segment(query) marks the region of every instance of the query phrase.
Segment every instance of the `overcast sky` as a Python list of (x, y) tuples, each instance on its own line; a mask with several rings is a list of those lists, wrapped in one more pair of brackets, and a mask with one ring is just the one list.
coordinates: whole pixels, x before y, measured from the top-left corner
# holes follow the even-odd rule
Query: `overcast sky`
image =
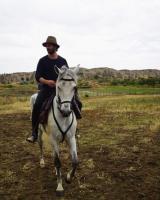
[(53, 35), (57, 37), (57, 41), (61, 46), (58, 53), (62, 56), (66, 58), (71, 67), (80, 63), (82, 67), (92, 68), (93, 67), (111, 67), (115, 69), (142, 69), (153, 68), (160, 69), (160, 0), (55, 0), (25, 0), (0, 0), (0, 73), (35, 71), (37, 63), (40, 58), (47, 54), (45, 48), (41, 45), (46, 39), (48, 35)]

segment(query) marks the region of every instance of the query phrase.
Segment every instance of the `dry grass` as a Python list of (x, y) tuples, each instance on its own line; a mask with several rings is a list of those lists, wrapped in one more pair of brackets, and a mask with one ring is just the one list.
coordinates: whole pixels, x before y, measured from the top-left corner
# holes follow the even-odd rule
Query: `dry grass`
[(21, 112), (21, 113), (26, 112), (28, 112), (30, 109), (29, 101), (29, 97), (13, 97), (9, 96), (11, 97), (0, 97), (0, 114), (5, 114)]

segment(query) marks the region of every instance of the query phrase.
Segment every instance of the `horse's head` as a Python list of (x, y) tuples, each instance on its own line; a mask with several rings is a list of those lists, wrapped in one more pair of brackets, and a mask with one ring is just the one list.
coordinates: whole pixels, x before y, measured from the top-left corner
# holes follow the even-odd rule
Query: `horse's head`
[(56, 96), (59, 110), (60, 110), (63, 115), (64, 116), (66, 117), (70, 115), (71, 111), (71, 103), (74, 96), (75, 91), (77, 88), (77, 74), (79, 70), (79, 65), (73, 69), (68, 69), (67, 67), (63, 66), (61, 69), (57, 68), (58, 72), (59, 72), (57, 81), (56, 86)]

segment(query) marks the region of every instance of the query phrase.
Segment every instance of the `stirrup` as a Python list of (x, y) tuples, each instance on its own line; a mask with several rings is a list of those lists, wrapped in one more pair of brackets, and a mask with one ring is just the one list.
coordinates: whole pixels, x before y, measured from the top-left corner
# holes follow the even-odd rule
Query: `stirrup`
[(37, 142), (36, 141), (37, 139), (33, 136), (31, 136), (27, 138), (26, 137), (26, 141), (30, 142), (31, 143)]

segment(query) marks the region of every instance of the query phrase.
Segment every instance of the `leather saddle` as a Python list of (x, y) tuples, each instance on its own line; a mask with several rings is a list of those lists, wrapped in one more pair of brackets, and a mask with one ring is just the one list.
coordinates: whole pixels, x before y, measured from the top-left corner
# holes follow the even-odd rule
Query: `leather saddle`
[[(49, 110), (50, 110), (53, 102), (54, 96), (55, 95), (51, 95), (50, 97), (45, 100), (42, 106), (39, 118), (39, 123), (44, 124), (46, 124), (47, 123)], [(82, 118), (81, 114), (82, 104), (77, 93), (78, 92), (76, 92), (72, 100), (72, 109), (74, 112), (77, 119), (81, 119)]]

